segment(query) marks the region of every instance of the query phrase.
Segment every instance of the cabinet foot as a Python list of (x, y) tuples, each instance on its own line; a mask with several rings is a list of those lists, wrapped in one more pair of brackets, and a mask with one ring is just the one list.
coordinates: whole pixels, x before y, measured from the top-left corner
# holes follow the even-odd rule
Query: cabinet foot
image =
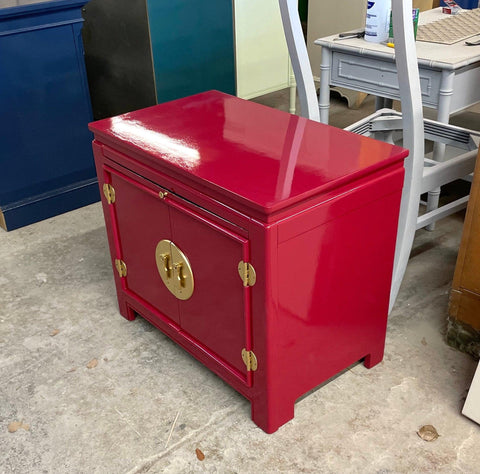
[(121, 301), (119, 301), (119, 311), (122, 316), (129, 321), (132, 321), (136, 319), (136, 314), (134, 310), (126, 303)]
[(365, 357), (364, 362), (364, 366), (369, 369), (373, 367), (379, 363), (383, 360), (384, 350), (383, 346), (381, 349), (382, 350), (378, 350), (371, 353)]
[(274, 400), (265, 398), (253, 401), (253, 399), (251, 404), (252, 414), (252, 419), (255, 424), (268, 434), (270, 434), (278, 430), (278, 428), (294, 418), (294, 402), (288, 402), (280, 398), (280, 396)]

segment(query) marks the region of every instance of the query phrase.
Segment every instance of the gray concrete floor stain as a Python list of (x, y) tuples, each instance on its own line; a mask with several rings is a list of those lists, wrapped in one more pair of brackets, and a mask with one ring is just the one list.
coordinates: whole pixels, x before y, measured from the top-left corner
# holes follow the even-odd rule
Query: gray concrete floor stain
[[(0, 232), (0, 473), (147, 473), (209, 472), (232, 473), (285, 472), (480, 472), (480, 427), (460, 414), (476, 364), (472, 358), (445, 345), (444, 336), (449, 294), (463, 222), (462, 213), (440, 221), (434, 232), (419, 230), (400, 295), (389, 320), (384, 361), (369, 371), (359, 363), (296, 402), (294, 419), (269, 436), (251, 422), (249, 402), (140, 317), (129, 323), (118, 313), (102, 212), (99, 203), (8, 233)], [(332, 110), (332, 123), (339, 124), (335, 117), (352, 122), (371, 111), (374, 102), (369, 98), (359, 111), (350, 111), (339, 101)], [(428, 444), (415, 433), (424, 424), (434, 424), (441, 437)], [(285, 108), (287, 93), (259, 99)], [(29, 426), (10, 433), (7, 426), (16, 420)], [(91, 369), (86, 366), (94, 357), (99, 363)], [(203, 462), (197, 458), (196, 448), (205, 454)]]

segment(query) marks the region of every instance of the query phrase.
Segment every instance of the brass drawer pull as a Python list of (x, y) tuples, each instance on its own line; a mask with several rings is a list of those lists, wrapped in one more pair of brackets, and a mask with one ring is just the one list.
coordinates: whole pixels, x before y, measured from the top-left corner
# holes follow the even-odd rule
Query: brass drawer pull
[(161, 259), (163, 263), (163, 267), (162, 272), (168, 280), (171, 276), (171, 272), (172, 268), (170, 264), (170, 260), (171, 258), (170, 254), (166, 253), (162, 253), (164, 254), (160, 254), (160, 259)]
[(183, 265), (182, 263), (179, 263), (175, 264), (175, 271), (177, 275), (177, 282), (178, 284), (181, 288), (185, 288), (186, 285), (185, 281), (185, 277), (183, 274)]

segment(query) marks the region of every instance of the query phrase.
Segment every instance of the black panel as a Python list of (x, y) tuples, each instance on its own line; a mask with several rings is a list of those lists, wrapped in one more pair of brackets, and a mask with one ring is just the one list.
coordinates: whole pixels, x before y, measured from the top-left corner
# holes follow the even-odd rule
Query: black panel
[(83, 13), (85, 20), (83, 35), (85, 50), (85, 59), (92, 103), (94, 118), (99, 119), (112, 116), (153, 105), (156, 103), (154, 77), (151, 55), (147, 13), (145, 0), (91, 0), (84, 8)]

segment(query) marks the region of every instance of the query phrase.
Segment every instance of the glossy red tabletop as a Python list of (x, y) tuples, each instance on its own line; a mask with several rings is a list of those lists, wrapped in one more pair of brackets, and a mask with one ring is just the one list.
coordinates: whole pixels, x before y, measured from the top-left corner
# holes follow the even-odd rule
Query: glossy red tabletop
[(268, 214), (312, 196), (318, 195), (399, 161), (408, 155), (407, 150), (241, 99), (215, 91), (211, 91), (92, 123), (89, 127), (102, 142), (120, 142), (128, 149), (147, 157), (157, 170), (166, 167), (189, 180), (197, 181), (211, 189)]

